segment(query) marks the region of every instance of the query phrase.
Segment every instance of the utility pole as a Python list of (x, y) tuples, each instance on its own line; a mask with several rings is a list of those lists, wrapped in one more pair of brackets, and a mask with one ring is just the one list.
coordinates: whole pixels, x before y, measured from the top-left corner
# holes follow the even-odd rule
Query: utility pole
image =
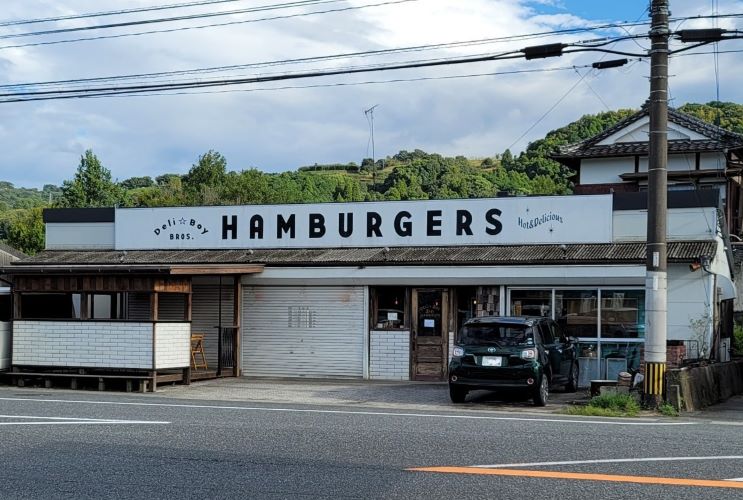
[(365, 116), (366, 116), (369, 123), (370, 129), (370, 136), (372, 152), (372, 187), (376, 187), (376, 175), (375, 152), (374, 129), (374, 109), (380, 105), (377, 104), (364, 111)]
[(651, 45), (650, 53), (651, 63), (649, 109), (650, 126), (649, 135), (648, 198), (647, 231), (646, 296), (646, 336), (644, 358), (645, 377), (644, 382), (645, 404), (658, 406), (663, 400), (666, 367), (667, 323), (667, 254), (666, 235), (667, 203), (667, 163), (668, 155), (667, 132), (668, 112), (669, 0), (652, 0), (651, 7), (652, 20), (650, 33)]

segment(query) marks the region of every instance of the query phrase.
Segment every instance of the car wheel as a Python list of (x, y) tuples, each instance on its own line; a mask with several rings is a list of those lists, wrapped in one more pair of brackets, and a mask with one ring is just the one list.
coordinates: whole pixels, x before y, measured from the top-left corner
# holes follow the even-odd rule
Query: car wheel
[(464, 403), (467, 395), (469, 391), (467, 388), (461, 386), (451, 385), (449, 387), (449, 392), (451, 401), (456, 404)]
[(540, 381), (538, 385), (535, 389), (535, 392), (533, 397), (533, 401), (536, 406), (546, 406), (549, 394), (549, 381), (547, 376), (548, 375), (544, 374), (540, 377)]
[(578, 387), (579, 373), (579, 367), (577, 363), (574, 363), (571, 368), (571, 370), (569, 374), (568, 381), (565, 387), (566, 392), (576, 392)]

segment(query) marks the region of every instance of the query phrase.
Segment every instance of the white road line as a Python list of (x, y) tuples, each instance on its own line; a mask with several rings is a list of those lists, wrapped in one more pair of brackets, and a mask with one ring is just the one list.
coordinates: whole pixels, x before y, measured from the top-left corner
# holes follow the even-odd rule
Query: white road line
[(90, 425), (113, 424), (154, 424), (158, 425), (169, 424), (172, 422), (158, 421), (147, 421), (133, 420), (111, 419), (83, 418), (79, 417), (57, 417), (39, 416), (17, 415), (0, 415), (0, 419), (16, 419), (27, 420), (20, 422), (0, 422), (0, 426), (15, 425)]
[[(565, 461), (543, 462), (482, 465), (470, 466), (477, 468), (509, 468), (528, 467), (547, 466), (570, 465), (616, 463), (660, 462), (686, 461), (723, 460), (743, 460), (743, 455), (741, 456), (728, 456), (666, 457), (644, 458), (605, 459), (588, 460), (578, 461)], [(743, 478), (739, 479), (729, 479), (732, 481), (743, 480)]]
[(80, 421), (119, 421), (119, 419), (101, 419), (91, 418), (69, 417), (59, 417), (37, 416), (15, 415), (0, 415), (0, 418), (19, 419), (27, 419), (50, 420)]
[(129, 425), (133, 424), (142, 425), (146, 424), (159, 425), (165, 425), (170, 424), (170, 422), (160, 421), (130, 421), (112, 420), (110, 421), (56, 421), (52, 422), (48, 421), (38, 422), (39, 421), (13, 422), (0, 422), (0, 426), (15, 426), (48, 425)]
[(731, 479), (726, 479), (726, 481), (741, 482), (743, 482), (743, 478), (735, 478)]
[(404, 413), (365, 411), (308, 409), (284, 408), (274, 408), (231, 406), (178, 404), (99, 401), (71, 400), (20, 398), (4, 398), (0, 397), (0, 401), (17, 401), (51, 403), (132, 406), (176, 408), (236, 410), (264, 412), (309, 413), (324, 414), (380, 416), (446, 419), (506, 421), (589, 424), (625, 426), (673, 426), (696, 425), (696, 422), (653, 422), (619, 419), (613, 421), (599, 420), (544, 418), (509, 417), (484, 416), (476, 415), (451, 415), (416, 413)]

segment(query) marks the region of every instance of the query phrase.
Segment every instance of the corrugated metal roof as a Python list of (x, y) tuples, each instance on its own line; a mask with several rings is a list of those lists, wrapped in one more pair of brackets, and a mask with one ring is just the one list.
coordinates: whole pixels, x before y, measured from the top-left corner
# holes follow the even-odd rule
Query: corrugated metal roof
[[(49, 250), (15, 263), (7, 268), (8, 272), (36, 269), (40, 271), (50, 268), (112, 266), (123, 268), (130, 266), (155, 266), (168, 267), (189, 264), (264, 264), (268, 266), (307, 266), (417, 264), (489, 265), (560, 264), (611, 264), (644, 263), (647, 245), (643, 242), (632, 243), (557, 245), (424, 247), (359, 248), (238, 250), (114, 251), (89, 251)], [(668, 256), (669, 262), (689, 262), (701, 256), (713, 256), (717, 245), (715, 241), (669, 242)]]

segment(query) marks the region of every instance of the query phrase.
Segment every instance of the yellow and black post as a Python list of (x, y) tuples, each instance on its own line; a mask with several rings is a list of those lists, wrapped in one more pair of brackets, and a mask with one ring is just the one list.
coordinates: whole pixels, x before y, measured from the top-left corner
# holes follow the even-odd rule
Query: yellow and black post
[(654, 400), (656, 401), (664, 399), (666, 365), (666, 363), (659, 363), (647, 362), (645, 365), (644, 392), (649, 401)]

